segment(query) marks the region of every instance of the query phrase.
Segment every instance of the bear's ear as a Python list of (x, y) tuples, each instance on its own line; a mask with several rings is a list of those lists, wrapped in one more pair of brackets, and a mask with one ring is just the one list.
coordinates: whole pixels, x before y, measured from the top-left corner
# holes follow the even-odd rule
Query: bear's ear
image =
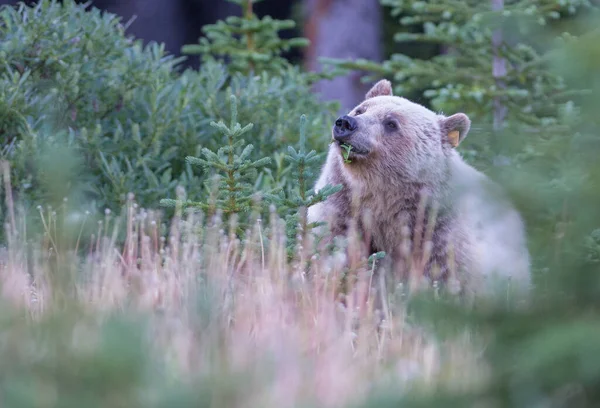
[(457, 113), (448, 117), (442, 117), (440, 124), (443, 139), (453, 147), (457, 147), (464, 139), (467, 135), (470, 129), (471, 122), (467, 115), (463, 113)]
[(393, 96), (392, 86), (391, 82), (385, 79), (382, 79), (375, 84), (366, 94), (365, 99), (369, 99), (378, 96)]

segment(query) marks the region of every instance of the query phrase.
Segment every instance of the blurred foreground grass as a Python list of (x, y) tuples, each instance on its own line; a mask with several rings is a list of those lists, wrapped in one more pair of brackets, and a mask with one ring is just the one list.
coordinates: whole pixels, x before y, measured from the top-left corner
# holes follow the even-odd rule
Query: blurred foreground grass
[[(83, 257), (74, 253), (77, 245), (57, 246), (65, 220), (60, 210), (40, 212), (48, 229), (34, 238), (21, 218), (14, 219), (14, 230), (8, 231), (8, 247), (1, 250), (0, 367), (0, 404), (5, 407), (142, 407), (347, 406), (361, 401), (374, 387), (391, 385), (400, 390), (410, 386), (442, 384), (467, 387), (483, 379), (484, 366), (476, 358), (474, 341), (464, 333), (441, 344), (424, 330), (408, 321), (403, 303), (391, 304), (380, 329), (375, 310), (358, 300), (364, 298), (368, 276), (363, 274), (347, 299), (347, 308), (335, 300), (336, 284), (342, 271), (334, 258), (313, 259), (308, 272), (316, 277), (308, 281), (303, 273), (305, 262), (287, 260), (284, 222), (273, 215), (268, 237), (259, 224), (243, 242), (229, 234), (227, 225), (209, 223), (195, 214), (173, 220), (171, 229), (161, 234), (158, 214), (138, 208), (132, 199), (121, 218), (110, 215), (96, 223)], [(115, 245), (115, 233), (123, 226), (126, 236), (124, 248)]]

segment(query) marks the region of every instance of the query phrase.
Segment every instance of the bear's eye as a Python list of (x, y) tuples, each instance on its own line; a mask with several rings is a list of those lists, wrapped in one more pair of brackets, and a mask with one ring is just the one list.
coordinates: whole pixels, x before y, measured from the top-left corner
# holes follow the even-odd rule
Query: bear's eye
[(390, 130), (396, 130), (398, 127), (396, 122), (392, 120), (387, 120), (385, 123), (385, 127)]
[(355, 116), (357, 116), (362, 114), (366, 111), (362, 108), (357, 108), (355, 112)]

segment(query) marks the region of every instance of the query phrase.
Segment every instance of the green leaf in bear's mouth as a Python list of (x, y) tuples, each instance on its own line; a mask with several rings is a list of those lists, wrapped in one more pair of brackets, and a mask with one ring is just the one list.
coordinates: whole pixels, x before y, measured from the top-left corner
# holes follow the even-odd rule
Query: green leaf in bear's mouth
[(350, 163), (349, 157), (350, 151), (354, 148), (350, 145), (348, 145), (343, 143), (339, 145), (341, 146), (340, 147), (346, 151), (343, 153), (344, 162), (346, 163)]

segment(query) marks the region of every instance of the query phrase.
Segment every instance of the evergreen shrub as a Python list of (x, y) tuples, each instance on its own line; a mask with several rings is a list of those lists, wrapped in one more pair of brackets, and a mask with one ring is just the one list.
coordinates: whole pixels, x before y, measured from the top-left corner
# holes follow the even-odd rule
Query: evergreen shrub
[(203, 188), (212, 172), (194, 170), (184, 158), (199, 155), (203, 148), (215, 150), (227, 143), (224, 137), (210, 122), (229, 121), (229, 95), (235, 95), (238, 102), (238, 120), (255, 125), (245, 139), (254, 146), (249, 158), (255, 160), (265, 157), (273, 159), (257, 176), (252, 189), (291, 190), (296, 187), (290, 176), (293, 167), (284, 160), (288, 147), (298, 142), (298, 125), (301, 115), (307, 115), (307, 147), (322, 150), (327, 142), (327, 133), (336, 107), (324, 105), (310, 92), (309, 77), (291, 64), (279, 64), (276, 70), (257, 72), (237, 72), (213, 58), (207, 58), (198, 71), (179, 69), (180, 59), (167, 54), (162, 45), (151, 43), (146, 45), (126, 34), (127, 26), (115, 15), (67, 0), (62, 3), (43, 0), (33, 6), (3, 7), (0, 11), (0, 158), (10, 162), (14, 196), (32, 212), (39, 205), (59, 208), (65, 198), (95, 213), (109, 209), (118, 213), (132, 192), (139, 206), (156, 208), (162, 198), (175, 198), (177, 186), (183, 187), (190, 198), (202, 199), (210, 193)]

